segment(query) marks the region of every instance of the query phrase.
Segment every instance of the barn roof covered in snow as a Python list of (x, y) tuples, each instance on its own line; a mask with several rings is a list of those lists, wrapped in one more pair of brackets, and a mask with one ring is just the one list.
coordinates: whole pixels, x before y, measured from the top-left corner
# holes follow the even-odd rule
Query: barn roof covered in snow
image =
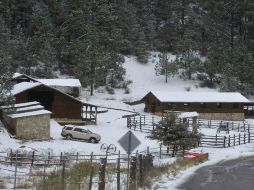
[(79, 79), (35, 79), (38, 81), (46, 85), (51, 86), (60, 86), (75, 87), (81, 87), (81, 83), (80, 83)]
[(142, 100), (150, 93), (154, 95), (160, 102), (174, 102), (199, 103), (205, 103), (203, 102), (210, 103), (216, 103), (220, 102), (227, 103), (246, 103), (250, 102), (249, 100), (239, 93), (235, 92), (177, 92), (159, 91), (150, 91)]
[(12, 95), (16, 95), (20, 93), (29, 89), (31, 89), (38, 86), (42, 85), (41, 83), (37, 82), (23, 82), (19, 83), (15, 85), (14, 86), (11, 92)]
[(59, 78), (53, 79), (40, 79), (34, 78), (30, 76), (25, 74), (15, 73), (14, 72), (13, 80), (17, 79), (24, 78), (28, 79), (34, 82), (39, 82), (44, 84), (48, 86), (53, 86), (70, 87), (81, 87), (81, 84), (79, 79), (75, 79), (71, 78), (63, 79)]
[(10, 94), (15, 96), (21, 93), (34, 88), (41, 86), (52, 90), (55, 91), (59, 92), (59, 93), (72, 99), (75, 101), (77, 101), (82, 104), (85, 104), (91, 106), (97, 107), (96, 105), (90, 104), (80, 100), (63, 92), (62, 91), (50, 86), (44, 84), (39, 82), (23, 82), (16, 84), (11, 92), (12, 93)]

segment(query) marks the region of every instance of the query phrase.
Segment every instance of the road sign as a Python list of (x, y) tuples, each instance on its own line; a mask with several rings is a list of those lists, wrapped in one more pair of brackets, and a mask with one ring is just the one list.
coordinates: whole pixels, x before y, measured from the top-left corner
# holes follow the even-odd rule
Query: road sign
[(131, 154), (131, 152), (141, 144), (141, 143), (137, 137), (130, 131), (129, 131), (119, 139), (118, 142), (127, 153), (127, 154)]

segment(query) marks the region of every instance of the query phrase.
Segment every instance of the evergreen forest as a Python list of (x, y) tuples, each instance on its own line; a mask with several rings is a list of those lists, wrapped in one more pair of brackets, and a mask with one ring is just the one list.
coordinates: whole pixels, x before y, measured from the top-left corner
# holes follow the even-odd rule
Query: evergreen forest
[[(223, 91), (238, 91), (246, 95), (254, 94), (254, 0), (0, 0), (0, 81), (9, 76), (8, 72), (21, 72), (37, 77), (55, 77), (55, 73), (59, 72), (79, 78), (84, 86), (96, 87), (109, 85), (114, 88), (119, 86), (119, 81), (124, 81), (125, 72), (123, 65), (125, 55), (135, 55), (140, 64), (147, 64), (151, 51), (160, 52), (160, 59), (155, 68), (156, 74), (169, 75), (179, 74), (182, 78), (188, 80), (195, 79), (199, 80), (201, 86), (213, 88), (218, 87)], [(168, 53), (174, 54), (177, 58), (173, 61), (168, 61)]]

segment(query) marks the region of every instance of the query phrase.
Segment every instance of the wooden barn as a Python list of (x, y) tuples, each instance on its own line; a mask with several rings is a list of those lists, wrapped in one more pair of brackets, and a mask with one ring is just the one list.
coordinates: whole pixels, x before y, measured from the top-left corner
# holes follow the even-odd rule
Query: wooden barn
[(40, 103), (44, 108), (52, 113), (51, 117), (55, 119), (60, 123), (65, 124), (63, 123), (83, 124), (92, 123), (96, 123), (97, 117), (97, 106), (83, 102), (57, 89), (38, 82), (22, 82), (15, 85), (11, 95), (15, 96), (16, 103), (24, 103), (34, 101), (40, 102)]
[(239, 93), (231, 93), (209, 92), (171, 92), (155, 91), (151, 91), (140, 100), (145, 104), (144, 112), (150, 112), (158, 114), (163, 112), (167, 110), (181, 111), (186, 112), (191, 112), (195, 111), (199, 113), (199, 118), (203, 119), (220, 120), (244, 120), (244, 105), (250, 101)]
[(13, 77), (12, 81), (16, 83), (27, 82), (39, 82), (46, 85), (57, 89), (63, 92), (75, 97), (79, 97), (81, 92), (81, 87), (82, 87), (80, 82), (79, 79), (74, 79), (70, 78), (66, 79), (58, 79), (60, 78), (54, 79), (40, 79), (34, 78), (25, 74), (15, 73), (15, 74)]

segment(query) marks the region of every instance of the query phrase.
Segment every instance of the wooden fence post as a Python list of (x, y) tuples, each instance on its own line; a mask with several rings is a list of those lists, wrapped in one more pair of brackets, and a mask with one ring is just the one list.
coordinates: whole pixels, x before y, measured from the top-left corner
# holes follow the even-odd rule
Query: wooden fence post
[(130, 189), (136, 189), (136, 179), (137, 163), (137, 158), (134, 156), (131, 157), (130, 170)]
[(248, 124), (248, 133), (250, 133), (250, 124)]
[(33, 166), (34, 160), (35, 151), (33, 151), (32, 156), (31, 162), (31, 166)]
[(216, 147), (217, 145), (218, 139), (217, 132), (216, 135)]
[(239, 144), (240, 146), (241, 142), (241, 134), (239, 132), (239, 138), (238, 136)]
[(234, 135), (234, 147), (235, 145), (235, 133)]
[(48, 165), (50, 162), (50, 152), (48, 152)]
[(228, 146), (229, 148), (231, 144), (230, 143), (230, 134), (228, 137)]
[(76, 162), (78, 162), (79, 157), (79, 153), (77, 151), (76, 158)]
[(129, 117), (127, 117), (127, 128), (130, 128), (131, 130), (131, 118)]
[(138, 180), (140, 184), (141, 188), (143, 184), (143, 178), (144, 180), (143, 176), (144, 178), (143, 173), (143, 168), (144, 170), (143, 161), (143, 156), (144, 155), (140, 154), (138, 156), (138, 166), (139, 164), (138, 168), (139, 180)]
[(246, 144), (246, 134), (244, 132), (244, 144)]
[(92, 181), (94, 173), (93, 158), (93, 152), (91, 152), (90, 160), (91, 168), (89, 182), (89, 189), (87, 190), (92, 190), (92, 184), (93, 182)]
[(63, 154), (62, 156), (63, 153), (61, 151), (60, 158), (60, 163), (62, 163), (62, 162)]
[(64, 190), (65, 188), (65, 162), (63, 162), (62, 165), (62, 171), (61, 182), (61, 186), (62, 184), (61, 189)]
[(224, 136), (224, 149), (226, 146), (226, 136)]
[(89, 186), (88, 190), (92, 190), (92, 183), (94, 182), (92, 182), (94, 171), (94, 167), (92, 164), (90, 174), (89, 184)]
[(105, 180), (106, 160), (105, 158), (101, 158), (100, 160), (99, 175), (99, 183), (98, 190), (105, 190)]
[(12, 167), (13, 157), (13, 152), (11, 148), (10, 153), (10, 164)]
[(142, 116), (140, 116), (140, 131), (142, 131)]
[(238, 123), (238, 133), (240, 129), (240, 123)]
[(47, 188), (45, 188), (46, 182), (46, 159), (44, 163), (43, 174), (43, 190)]
[(160, 144), (159, 151), (159, 157), (161, 160), (162, 152), (162, 144)]
[(250, 131), (248, 134), (248, 143), (250, 143)]
[(120, 151), (118, 152), (117, 165), (117, 190), (120, 190)]

